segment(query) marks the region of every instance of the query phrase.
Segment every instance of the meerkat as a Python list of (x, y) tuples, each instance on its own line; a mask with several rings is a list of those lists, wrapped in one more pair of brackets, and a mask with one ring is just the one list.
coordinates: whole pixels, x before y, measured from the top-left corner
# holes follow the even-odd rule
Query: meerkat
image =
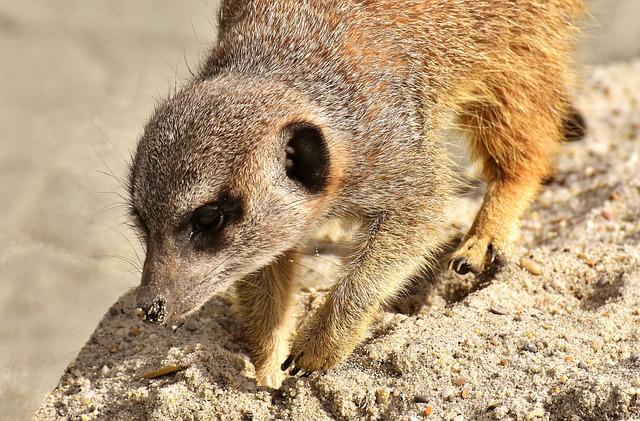
[[(156, 109), (137, 145), (130, 173), (131, 211), (147, 247), (137, 299), (140, 317), (150, 322), (166, 323), (196, 311), (224, 286), (234, 283), (247, 344), (255, 367), (257, 384), (277, 388), (286, 376), (328, 370), (345, 358), (362, 339), (372, 318), (424, 266), (434, 266), (446, 236), (447, 212), (457, 193), (458, 183), (447, 154), (443, 134), (451, 115), (467, 135), (471, 153), (487, 185), (482, 207), (458, 249), (449, 257), (449, 268), (461, 274), (478, 272), (500, 256), (509, 257), (519, 236), (520, 219), (552, 167), (570, 110), (572, 53), (582, 5), (580, 0), (274, 0), (270, 1), (228, 0), (221, 2), (218, 41), (196, 75)], [(349, 257), (320, 310), (294, 335), (292, 310), (298, 272), (296, 248), (320, 225), (335, 218), (357, 224)]]

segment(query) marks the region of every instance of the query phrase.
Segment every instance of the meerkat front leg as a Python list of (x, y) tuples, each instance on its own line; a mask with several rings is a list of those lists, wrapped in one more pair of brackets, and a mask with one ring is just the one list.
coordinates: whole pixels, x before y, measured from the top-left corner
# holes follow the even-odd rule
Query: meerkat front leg
[(282, 365), (282, 371), (291, 367), (290, 374), (294, 375), (301, 371), (305, 373), (329, 369), (348, 355), (363, 337), (371, 321), (380, 310), (383, 303), (398, 293), (407, 279), (418, 271), (425, 262), (425, 257), (435, 248), (442, 237), (430, 231), (428, 227), (423, 230), (410, 228), (420, 224), (407, 224), (406, 217), (401, 222), (399, 216), (381, 216), (372, 222), (366, 231), (366, 235), (353, 259), (345, 268), (346, 274), (332, 289), (323, 305), (297, 336), (293, 344), (291, 353)]
[(281, 363), (289, 351), (290, 341), (290, 335), (294, 320), (292, 307), (296, 285), (295, 277), (296, 265), (293, 253), (288, 253), (258, 272), (236, 283), (236, 288), (240, 310), (240, 317), (245, 329), (245, 336), (256, 370), (256, 383), (260, 386), (267, 386), (273, 388), (279, 388), (284, 377), (284, 373), (280, 369)]

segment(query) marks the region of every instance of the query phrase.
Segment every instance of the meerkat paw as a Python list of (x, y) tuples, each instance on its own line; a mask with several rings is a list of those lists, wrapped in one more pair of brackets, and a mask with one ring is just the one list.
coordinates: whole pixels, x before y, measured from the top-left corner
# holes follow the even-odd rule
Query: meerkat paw
[(254, 352), (253, 358), (256, 371), (256, 384), (259, 386), (265, 386), (274, 389), (279, 389), (286, 376), (281, 369), (281, 362), (289, 352), (288, 340), (283, 336), (278, 336), (278, 340), (267, 342), (267, 346), (262, 347), (262, 352)]
[(451, 256), (448, 265), (449, 269), (453, 270), (462, 275), (469, 273), (480, 274), (487, 263), (491, 264), (497, 261), (502, 261), (506, 252), (509, 247), (490, 237), (474, 235), (466, 239)]
[(336, 342), (328, 340), (327, 335), (320, 333), (309, 337), (305, 340), (298, 340), (292, 349), (291, 353), (281, 366), (281, 370), (285, 372), (289, 369), (289, 375), (294, 376), (301, 372), (303, 376), (307, 376), (316, 371), (325, 371), (331, 368), (344, 358), (350, 352), (343, 347), (328, 345)]
[(256, 372), (256, 384), (259, 386), (263, 386), (268, 387), (274, 389), (278, 389), (281, 387), (282, 383), (286, 376), (284, 372), (280, 368), (279, 364), (268, 368), (263, 367)]

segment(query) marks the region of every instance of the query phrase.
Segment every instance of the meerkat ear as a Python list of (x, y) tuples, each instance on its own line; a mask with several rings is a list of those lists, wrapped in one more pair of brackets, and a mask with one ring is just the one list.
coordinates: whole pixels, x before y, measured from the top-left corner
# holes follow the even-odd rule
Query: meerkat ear
[(285, 132), (287, 135), (285, 166), (287, 176), (292, 180), (298, 183), (311, 193), (318, 193), (324, 189), (328, 179), (330, 163), (329, 155), (325, 140), (319, 128), (313, 125), (306, 123), (297, 123), (287, 127)]

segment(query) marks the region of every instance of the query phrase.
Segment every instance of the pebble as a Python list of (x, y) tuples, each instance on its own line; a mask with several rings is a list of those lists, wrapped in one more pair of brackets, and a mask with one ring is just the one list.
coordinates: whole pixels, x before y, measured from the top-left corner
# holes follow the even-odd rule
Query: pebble
[(587, 265), (587, 266), (592, 267), (596, 266), (596, 261), (590, 258), (585, 254), (581, 252), (577, 254), (577, 257), (582, 260), (584, 260)]
[(631, 385), (634, 387), (640, 387), (640, 377), (636, 377), (631, 380)]
[(101, 370), (100, 373), (101, 377), (106, 377), (110, 374), (110, 370), (108, 366), (106, 365), (104, 365)]
[(243, 376), (239, 376), (238, 381), (238, 382), (245, 391), (251, 392), (255, 391), (257, 386), (255, 382), (250, 380)]
[(499, 315), (505, 315), (509, 314), (509, 311), (506, 309), (498, 305), (494, 304), (492, 304), (489, 310), (493, 313)]
[(190, 320), (189, 320), (185, 323), (185, 327), (188, 331), (193, 332), (199, 329), (199, 324), (196, 320), (192, 319)]
[[(432, 399), (433, 398), (429, 395), (425, 394), (423, 395), (416, 395), (413, 400), (414, 400), (415, 403), (429, 403)], [(444, 396), (444, 391), (443, 393), (443, 398)]]
[(433, 407), (429, 405), (425, 408), (424, 413), (425, 416), (429, 416), (432, 415), (433, 411)]
[(525, 342), (522, 347), (521, 349), (524, 351), (535, 353), (539, 352), (538, 351), (538, 348), (536, 344), (532, 342)]
[[(376, 403), (379, 404), (383, 404), (387, 403), (391, 394), (390, 390), (386, 388), (378, 388), (380, 389), (376, 389), (375, 393)], [(413, 399), (416, 403), (418, 401), (414, 400), (417, 398), (417, 397)]]
[(614, 215), (610, 212), (611, 211), (603, 210), (601, 214), (602, 214), (602, 217), (608, 221), (612, 221), (614, 219)]
[(595, 339), (591, 341), (591, 346), (593, 350), (597, 352), (598, 351), (603, 348), (604, 344), (604, 342), (602, 339), (598, 338)]
[(91, 390), (90, 390), (83, 394), (81, 399), (85, 406), (89, 405), (95, 398), (95, 391)]
[(530, 259), (524, 257), (520, 259), (520, 266), (524, 269), (528, 271), (530, 273), (534, 275), (538, 275), (541, 273), (541, 269), (538, 263)]
[(65, 391), (65, 395), (70, 396), (74, 395), (80, 392), (81, 390), (82, 389), (78, 386), (73, 386), (71, 387)]
[(588, 369), (588, 365), (587, 364), (583, 362), (579, 362), (578, 364), (578, 368), (586, 370)]
[(501, 405), (501, 402), (497, 401), (491, 401), (486, 409), (490, 411), (493, 410), (497, 408)]
[(456, 390), (452, 388), (446, 388), (442, 393), (442, 397), (447, 400), (453, 400)]
[(404, 321), (408, 319), (408, 316), (404, 314), (398, 313), (400, 314), (395, 314), (394, 318), (395, 320), (396, 321), (400, 322)]

